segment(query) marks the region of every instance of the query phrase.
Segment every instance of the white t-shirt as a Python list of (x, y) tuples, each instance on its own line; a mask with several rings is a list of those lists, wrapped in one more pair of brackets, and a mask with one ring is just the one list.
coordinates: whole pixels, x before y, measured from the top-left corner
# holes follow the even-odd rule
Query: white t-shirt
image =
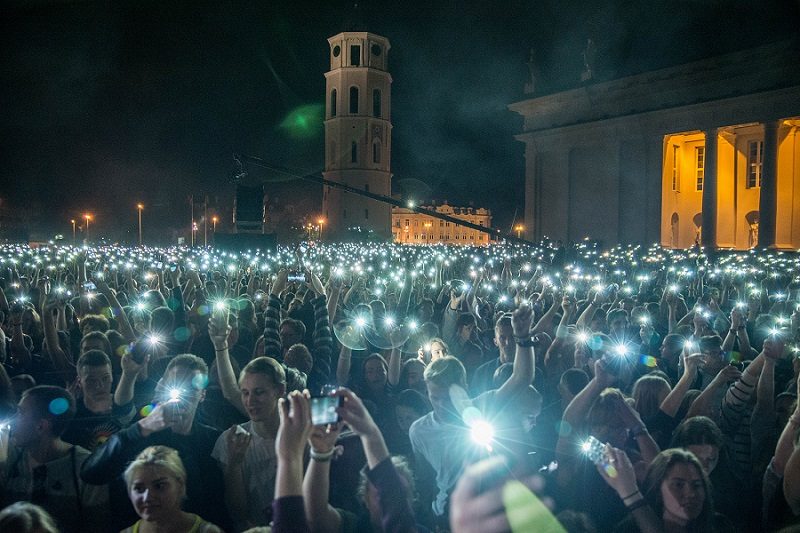
[[(241, 425), (251, 434), (251, 440), (242, 465), (246, 487), (248, 515), (247, 520), (254, 526), (269, 526), (269, 517), (271, 513), (271, 505), (274, 498), (274, 491), (277, 463), (274, 439), (261, 437), (254, 431), (252, 420)], [(224, 468), (228, 460), (228, 454), (226, 436), (234, 429), (230, 428), (220, 435), (215, 444), (212, 455)]]
[[(435, 418), (434, 413), (430, 412), (412, 424), (409, 431), (409, 436), (415, 455), (421, 455), (430, 465), (436, 473), (437, 496), (432, 503), (433, 512), (438, 516), (443, 516), (449, 494), (454, 488), (466, 465), (475, 462), (483, 452), (480, 446), (473, 443), (469, 428), (461, 424), (442, 423)], [(494, 418), (487, 408), (492, 404), (496, 391), (492, 390), (478, 396), (470, 402), (483, 412), (483, 416), (490, 420)]]

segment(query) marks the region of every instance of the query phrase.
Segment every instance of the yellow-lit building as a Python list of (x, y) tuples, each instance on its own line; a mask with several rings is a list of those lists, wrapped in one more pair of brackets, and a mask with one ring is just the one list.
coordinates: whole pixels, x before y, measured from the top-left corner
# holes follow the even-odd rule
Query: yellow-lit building
[[(394, 207), (392, 211), (392, 230), (394, 242), (404, 244), (434, 244), (438, 243), (458, 245), (486, 245), (491, 242), (489, 233), (484, 232), (439, 219), (428, 215), (416, 212), (410, 209)], [(491, 227), (492, 220), (490, 210), (482, 208), (462, 207), (453, 207), (444, 202), (441, 206), (420, 206), (420, 207), (469, 222), (480, 226)]]
[(698, 242), (709, 248), (747, 249), (755, 245), (783, 249), (800, 249), (800, 49), (796, 41), (788, 41), (606, 82), (592, 83), (576, 89), (514, 103), (509, 108), (524, 117), (524, 132), (516, 137), (526, 145), (525, 234), (530, 240), (545, 237), (576, 241), (587, 236), (607, 244), (659, 242), (666, 247), (687, 248)]

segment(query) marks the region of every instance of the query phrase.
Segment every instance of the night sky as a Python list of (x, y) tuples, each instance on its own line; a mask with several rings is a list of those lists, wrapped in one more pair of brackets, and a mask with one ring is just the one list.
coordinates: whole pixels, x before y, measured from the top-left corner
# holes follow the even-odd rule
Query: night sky
[[(597, 43), (597, 78), (609, 79), (795, 36), (800, 26), (798, 0), (601, 0), (594, 2), (572, 0), (427, 2), (351, 2), (188, 2), (167, 0), (98, 2), (6, 1), (0, 10), (0, 224), (22, 220), (34, 233), (71, 231), (69, 220), (88, 210), (95, 215), (92, 234), (133, 241), (136, 234), (136, 202), (145, 203), (145, 227), (166, 237), (189, 220), (188, 195), (207, 195), (222, 208), (232, 202), (232, 152), (250, 154), (300, 174), (322, 170), (324, 75), (329, 65), (327, 37), (346, 30), (371, 31), (391, 40), (393, 151), (394, 188), (425, 200), (435, 198), (490, 207), (499, 226), (509, 225), (516, 209), (521, 214), (524, 170), (523, 145), (512, 138), (521, 131), (521, 119), (505, 107), (523, 98), (529, 51), (533, 47), (539, 74), (536, 91), (541, 94), (577, 86), (582, 65), (581, 52), (589, 36)], [(249, 167), (250, 178), (272, 182), (279, 174)], [(297, 110), (311, 116), (305, 127), (298, 127)]]

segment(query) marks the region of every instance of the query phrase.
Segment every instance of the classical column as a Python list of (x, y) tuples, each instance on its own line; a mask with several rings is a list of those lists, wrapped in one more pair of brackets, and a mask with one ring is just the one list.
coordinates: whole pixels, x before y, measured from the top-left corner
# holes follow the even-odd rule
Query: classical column
[(704, 131), (705, 137), (704, 173), (702, 197), (702, 226), (701, 243), (704, 249), (711, 250), (716, 249), (717, 243), (716, 235), (717, 217), (717, 153), (718, 135), (717, 128), (712, 128)]
[(777, 196), (777, 159), (778, 151), (777, 134), (779, 125), (778, 121), (764, 122), (764, 139), (762, 155), (761, 183), (760, 187), (759, 210), (758, 247), (774, 247), (776, 243), (776, 218)]

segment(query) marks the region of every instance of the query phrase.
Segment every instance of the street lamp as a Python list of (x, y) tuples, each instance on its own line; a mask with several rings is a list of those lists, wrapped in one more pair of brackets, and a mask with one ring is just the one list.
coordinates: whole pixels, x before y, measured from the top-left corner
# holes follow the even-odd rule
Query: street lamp
[(320, 242), (322, 240), (323, 232), (323, 226), (325, 222), (325, 219), (323, 218), (319, 218), (317, 221), (319, 225), (319, 238)]
[(216, 226), (218, 221), (218, 217), (217, 216), (213, 216), (212, 219), (212, 232), (215, 233), (216, 231)]
[(89, 223), (92, 217), (92, 215), (87, 213), (83, 215), (83, 217), (86, 221), (85, 236), (86, 241), (88, 242), (89, 236)]
[(521, 224), (517, 224), (515, 227), (515, 229), (517, 233), (517, 237), (519, 238), (521, 237), (521, 233), (524, 229), (524, 226)]
[(139, 246), (142, 246), (143, 241), (142, 234), (142, 212), (144, 207), (142, 203), (138, 203), (137, 205), (138, 215), (138, 230), (139, 242)]
[(73, 245), (75, 244), (76, 240), (76, 221), (75, 219), (71, 219), (70, 221), (72, 225), (72, 229), (73, 237), (72, 242), (73, 240)]

